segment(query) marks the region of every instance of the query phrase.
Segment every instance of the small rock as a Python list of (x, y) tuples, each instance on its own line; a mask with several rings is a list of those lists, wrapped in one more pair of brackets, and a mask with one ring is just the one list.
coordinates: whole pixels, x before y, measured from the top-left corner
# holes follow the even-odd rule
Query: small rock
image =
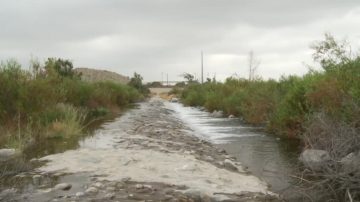
[(59, 183), (61, 184), (57, 184), (54, 188), (56, 190), (61, 190), (66, 191), (71, 189), (72, 185), (67, 183)]
[(105, 186), (100, 182), (96, 182), (93, 186), (97, 188), (102, 188)]
[(224, 163), (225, 168), (235, 171), (238, 171), (238, 169), (234, 162), (230, 161), (232, 160), (226, 159), (225, 158)]
[(356, 172), (360, 171), (360, 153), (356, 153), (352, 152), (353, 153), (349, 153), (347, 156), (343, 157), (340, 161), (341, 166), (342, 164), (342, 168), (346, 173)]
[(16, 154), (16, 150), (14, 149), (0, 149), (0, 161), (5, 161), (15, 156)]
[(173, 198), (173, 196), (171, 195), (165, 195), (164, 198), (165, 200), (169, 200)]
[(195, 201), (201, 201), (201, 197), (202, 193), (198, 190), (190, 189), (186, 191), (185, 190), (184, 194), (189, 197)]
[(126, 178), (122, 178), (121, 181), (122, 182), (127, 182), (131, 180), (131, 177), (124, 177)]
[(137, 184), (135, 185), (136, 189), (143, 189), (145, 187), (141, 184)]
[(217, 149), (218, 153), (221, 153), (226, 154), (226, 150), (222, 149), (218, 149), (218, 151)]
[(33, 184), (36, 185), (40, 185), (41, 183), (40, 184), (42, 176), (40, 175), (34, 175), (32, 178)]
[(223, 112), (222, 111), (218, 111), (216, 110), (214, 111), (209, 115), (215, 118), (222, 118), (223, 116)]
[(85, 195), (85, 193), (83, 192), (78, 192), (74, 195), (76, 195), (76, 197), (81, 197)]
[(98, 189), (94, 187), (92, 187), (88, 188), (85, 192), (86, 193), (97, 193), (98, 191)]
[(112, 187), (107, 187), (106, 190), (109, 191), (115, 191), (116, 189), (117, 188), (110, 186)]
[(307, 167), (314, 170), (321, 170), (330, 159), (331, 159), (329, 154), (328, 152), (324, 150), (308, 149), (306, 150), (304, 150), (301, 154), (299, 160)]
[(211, 161), (214, 161), (214, 158), (210, 156), (206, 156), (205, 159), (205, 160), (213, 162)]
[(230, 119), (235, 118), (235, 116), (231, 114), (227, 117)]
[(115, 198), (115, 194), (113, 193), (107, 193), (105, 196), (106, 199), (114, 199)]

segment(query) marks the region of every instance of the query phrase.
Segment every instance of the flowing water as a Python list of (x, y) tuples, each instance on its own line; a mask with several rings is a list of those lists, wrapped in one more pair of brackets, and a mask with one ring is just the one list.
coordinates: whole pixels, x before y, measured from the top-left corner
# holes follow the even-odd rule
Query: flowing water
[(299, 143), (293, 140), (283, 139), (265, 133), (261, 127), (256, 127), (244, 124), (239, 118), (215, 118), (209, 113), (198, 108), (190, 107), (185, 107), (181, 104), (177, 103), (169, 103), (167, 106), (177, 112), (178, 117), (191, 127), (195, 132), (198, 137), (208, 140), (217, 146), (226, 150), (231, 155), (235, 157), (255, 175), (264, 180), (271, 186), (271, 190), (286, 195), (286, 191), (291, 190), (292, 178), (290, 176), (292, 171), (292, 167), (296, 164), (299, 153)]
[[(191, 133), (202, 139), (206, 139), (220, 148), (226, 149), (227, 153), (237, 158), (251, 173), (267, 182), (271, 186), (270, 190), (280, 193), (287, 189), (291, 184), (291, 180), (288, 176), (291, 171), (291, 164), (295, 163), (298, 152), (298, 144), (269, 135), (263, 132), (261, 128), (247, 125), (237, 118), (213, 118), (210, 113), (197, 108), (185, 107), (179, 103), (173, 103), (165, 102), (165, 107), (171, 111), (177, 118), (193, 131)], [(55, 140), (49, 140), (38, 146), (29, 150), (26, 154), (26, 159), (39, 158), (51, 154), (77, 149), (105, 149), (116, 148), (119, 144), (119, 139), (123, 133), (126, 133), (127, 126), (135, 119), (139, 119), (137, 108), (129, 111), (122, 116), (108, 121), (104, 123), (89, 135), (79, 139)], [(70, 177), (65, 176), (60, 178), (50, 179), (50, 184), (54, 184), (65, 181)], [(76, 188), (76, 183), (86, 181), (87, 176), (75, 175), (78, 179), (73, 183)], [(29, 189), (37, 189), (35, 185), (23, 185)], [(90, 159), (82, 159), (87, 162)], [(142, 111), (147, 112), (145, 107)], [(11, 182), (8, 186), (12, 186)]]

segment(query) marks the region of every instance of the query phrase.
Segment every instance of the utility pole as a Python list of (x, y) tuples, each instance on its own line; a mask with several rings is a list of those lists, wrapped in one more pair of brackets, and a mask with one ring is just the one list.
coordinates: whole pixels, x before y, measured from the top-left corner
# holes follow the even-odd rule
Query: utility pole
[(203, 85), (203, 51), (201, 51), (201, 82)]
[(163, 85), (164, 84), (163, 73), (162, 71), (161, 73), (161, 85)]
[(168, 76), (168, 72), (167, 75), (167, 86), (169, 86)]

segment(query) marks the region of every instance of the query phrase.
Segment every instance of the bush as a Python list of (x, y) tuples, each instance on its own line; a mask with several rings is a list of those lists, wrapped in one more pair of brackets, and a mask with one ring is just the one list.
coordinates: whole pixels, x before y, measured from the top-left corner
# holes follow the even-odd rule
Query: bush
[[(74, 73), (72, 63), (68, 60), (51, 58), (46, 61), (44, 66), (37, 62), (33, 62), (33, 71), (26, 71), (21, 69), (21, 65), (14, 60), (9, 60), (0, 64), (0, 125), (7, 134), (14, 134), (9, 137), (3, 133), (0, 136), (0, 145), (5, 145), (11, 142), (11, 145), (22, 145), (23, 140), (30, 139), (37, 139), (45, 137), (62, 137), (66, 138), (71, 136), (80, 134), (85, 122), (108, 113), (114, 113), (131, 103), (136, 102), (144, 97), (138, 90), (131, 86), (110, 82), (105, 82), (89, 83), (81, 80), (78, 74)], [(19, 144), (15, 144), (14, 141), (19, 141)]]

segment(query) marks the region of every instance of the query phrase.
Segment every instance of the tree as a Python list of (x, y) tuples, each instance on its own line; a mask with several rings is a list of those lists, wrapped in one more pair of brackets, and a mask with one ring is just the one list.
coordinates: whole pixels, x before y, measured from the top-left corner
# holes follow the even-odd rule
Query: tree
[(313, 57), (314, 61), (319, 62), (322, 68), (326, 71), (330, 71), (335, 69), (343, 64), (345, 64), (351, 61), (352, 61), (352, 56), (351, 49), (349, 43), (345, 40), (341, 41), (337, 41), (330, 33), (325, 33), (325, 40), (317, 42), (316, 42), (310, 46), (315, 52), (313, 53)]
[(194, 83), (198, 83), (197, 79), (196, 81), (194, 76), (195, 75), (193, 75), (189, 73), (183, 73), (182, 75), (185, 80), (187, 80), (188, 84)]
[(143, 77), (139, 74), (135, 72), (134, 71), (134, 76), (131, 78), (129, 83), (128, 84), (128, 85), (133, 87), (139, 91), (140, 92), (144, 94), (148, 94), (149, 93), (149, 89), (145, 86), (142, 83)]
[(249, 81), (254, 80), (256, 76), (256, 72), (261, 62), (258, 58), (256, 58), (253, 51), (251, 51), (250, 50), (248, 59), (249, 67)]
[(80, 78), (80, 74), (77, 73), (73, 71), (73, 65), (71, 61), (66, 59), (56, 58), (47, 58), (49, 59), (45, 62), (45, 66), (44, 68), (46, 72), (47, 75), (51, 75), (56, 74), (60, 76), (61, 77)]

